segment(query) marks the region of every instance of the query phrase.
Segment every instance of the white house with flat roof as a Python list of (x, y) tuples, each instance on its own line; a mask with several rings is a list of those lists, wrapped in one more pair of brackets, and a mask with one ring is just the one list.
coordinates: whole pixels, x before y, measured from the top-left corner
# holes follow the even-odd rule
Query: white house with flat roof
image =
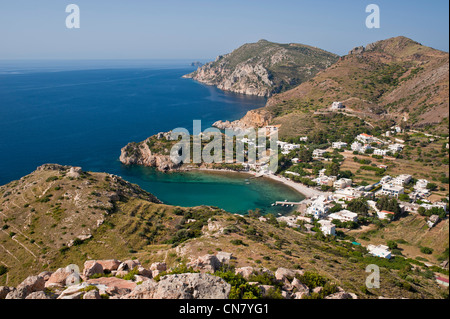
[(328, 215), (328, 218), (330, 221), (335, 220), (339, 220), (343, 222), (349, 222), (347, 221), (357, 222), (358, 218), (358, 216), (357, 214), (347, 210), (342, 210), (342, 211)]
[(395, 143), (397, 144), (392, 144), (388, 146), (388, 149), (393, 153), (398, 153), (402, 151), (404, 147), (404, 145), (402, 144)]
[(336, 189), (343, 189), (351, 186), (352, 184), (352, 180), (350, 179), (344, 178), (338, 179), (340, 180), (335, 181), (333, 187)]
[(331, 221), (324, 220), (320, 220), (319, 223), (321, 226), (320, 230), (321, 230), (324, 235), (328, 235), (335, 236), (336, 234), (335, 225), (330, 222)]
[(342, 102), (333, 102), (331, 108), (333, 110), (345, 109), (345, 107)]
[(389, 247), (382, 245), (374, 246), (376, 245), (368, 245), (367, 248), (370, 254), (377, 257), (389, 259), (392, 257), (390, 250), (389, 252)]
[(316, 219), (320, 219), (326, 216), (329, 210), (328, 204), (326, 199), (325, 196), (320, 196), (315, 200), (313, 201), (311, 205), (307, 208), (306, 212), (307, 214), (312, 216)]
[(384, 195), (393, 197), (397, 197), (401, 194), (404, 194), (404, 187), (396, 185), (390, 184), (383, 184), (381, 191), (381, 194)]
[(332, 148), (335, 149), (339, 149), (339, 150), (343, 148), (345, 148), (349, 145), (347, 143), (339, 141), (340, 142), (333, 142), (332, 144)]
[(409, 184), (412, 179), (412, 176), (407, 174), (403, 174), (398, 176), (391, 182), (395, 185), (402, 186)]
[(382, 156), (386, 156), (389, 151), (388, 150), (380, 149), (374, 149), (374, 155)]

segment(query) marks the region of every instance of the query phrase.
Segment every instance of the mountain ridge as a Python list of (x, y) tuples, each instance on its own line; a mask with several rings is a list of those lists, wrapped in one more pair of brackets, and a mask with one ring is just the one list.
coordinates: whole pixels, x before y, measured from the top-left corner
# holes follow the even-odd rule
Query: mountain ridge
[(266, 97), (286, 90), (308, 80), (318, 72), (328, 67), (337, 61), (339, 56), (311, 46), (299, 44), (281, 44), (270, 42), (266, 40), (261, 40), (256, 43), (248, 43), (228, 54), (218, 56), (216, 60), (206, 64), (193, 73), (183, 76), (210, 85), (214, 85), (225, 91)]

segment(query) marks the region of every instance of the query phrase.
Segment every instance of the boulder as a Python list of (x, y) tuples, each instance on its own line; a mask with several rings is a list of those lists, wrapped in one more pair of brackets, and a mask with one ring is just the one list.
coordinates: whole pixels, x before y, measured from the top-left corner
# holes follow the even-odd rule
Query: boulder
[(130, 271), (134, 269), (136, 267), (140, 266), (140, 262), (137, 260), (127, 260), (123, 262), (118, 266), (117, 271)]
[(295, 276), (297, 273), (296, 271), (287, 269), (285, 268), (278, 268), (276, 272), (275, 273), (275, 278), (279, 281), (283, 281), (286, 279), (290, 280), (295, 277)]
[(193, 261), (187, 264), (187, 267), (191, 267), (195, 270), (203, 272), (209, 272), (213, 273), (220, 268), (221, 265), (218, 259), (215, 255), (206, 255), (200, 257)]
[(295, 296), (291, 293), (283, 290), (281, 292), (282, 297), (285, 299), (294, 299)]
[(19, 289), (13, 288), (7, 295), (5, 298), (6, 299), (25, 299), (27, 296), (27, 289), (25, 288), (21, 288)]
[(239, 274), (241, 275), (246, 279), (247, 279), (254, 273), (255, 269), (252, 267), (244, 267), (240, 268), (236, 268), (235, 270), (235, 274), (237, 275)]
[(101, 299), (101, 297), (98, 291), (96, 290), (93, 290), (86, 292), (83, 297), (83, 299)]
[(124, 295), (130, 293), (137, 286), (135, 282), (129, 281), (123, 279), (112, 277), (103, 277), (96, 279), (91, 279), (85, 282), (89, 285), (94, 285), (99, 288), (100, 294), (119, 295)]
[(163, 272), (167, 270), (167, 265), (164, 263), (153, 263), (150, 268), (150, 269), (152, 272), (152, 277), (154, 278)]
[(150, 278), (146, 276), (136, 275), (135, 275), (134, 279), (136, 283), (143, 282), (149, 280), (150, 280)]
[(300, 282), (297, 278), (294, 278), (291, 284), (292, 287), (296, 289), (296, 291), (301, 293), (307, 295), (310, 293), (310, 289), (304, 284)]
[(113, 259), (109, 259), (111, 260), (96, 260), (96, 262), (102, 266), (105, 273), (105, 271), (109, 272), (114, 271), (118, 269), (121, 263), (119, 260)]
[(150, 278), (152, 277), (152, 271), (147, 269), (142, 266), (138, 266), (138, 275)]
[(28, 295), (25, 299), (29, 299), (44, 300), (48, 300), (53, 299), (42, 291), (37, 291), (39, 292), (34, 292)]
[(101, 264), (100, 264), (95, 260), (89, 260), (84, 263), (84, 267), (83, 274), (84, 277), (88, 278), (93, 275), (98, 274), (103, 274), (103, 268)]
[(309, 295), (310, 294), (306, 294), (301, 292), (297, 292), (293, 294), (292, 299), (303, 299), (305, 297)]
[(31, 276), (27, 278), (22, 282), (22, 283), (17, 286), (18, 287), (7, 294), (6, 299), (24, 299), (29, 295), (34, 292), (43, 291), (45, 288), (45, 281), (43, 277), (37, 276)]
[(225, 264), (229, 264), (232, 258), (232, 253), (222, 252), (218, 252), (216, 256), (220, 263)]
[(38, 276), (43, 277), (45, 281), (48, 281), (51, 276), (53, 273), (49, 271), (43, 271), (45, 272), (41, 272)]
[(162, 277), (160, 281), (149, 280), (136, 287), (131, 293), (121, 298), (123, 299), (227, 299), (231, 290), (231, 286), (222, 279), (208, 274), (194, 273), (185, 273), (187, 274), (171, 275)]
[(314, 288), (312, 292), (318, 294), (320, 294), (322, 292), (323, 288), (324, 287), (318, 287)]
[(8, 294), (13, 290), (13, 288), (6, 286), (0, 286), (0, 300), (3, 299), (5, 299)]
[(352, 295), (348, 293), (344, 292), (339, 292), (334, 294), (325, 297), (325, 299), (353, 299)]
[(71, 267), (67, 267), (65, 268), (60, 268), (56, 271), (50, 275), (49, 279), (45, 282), (45, 287), (64, 287), (64, 286), (76, 283), (77, 278), (79, 282), (79, 274), (74, 275), (74, 271)]

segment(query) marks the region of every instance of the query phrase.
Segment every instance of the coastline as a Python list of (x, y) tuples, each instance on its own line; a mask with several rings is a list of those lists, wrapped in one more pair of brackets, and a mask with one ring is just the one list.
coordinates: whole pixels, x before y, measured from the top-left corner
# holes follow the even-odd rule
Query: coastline
[(185, 171), (206, 171), (228, 173), (228, 172), (232, 173), (236, 173), (245, 174), (255, 177), (262, 178), (268, 178), (272, 180), (280, 183), (293, 189), (303, 196), (307, 199), (310, 199), (317, 196), (326, 196), (330, 194), (325, 192), (324, 192), (311, 188), (299, 183), (297, 183), (284, 177), (272, 174), (268, 174), (260, 176), (256, 172), (244, 171), (237, 171), (225, 169), (198, 168), (190, 168)]

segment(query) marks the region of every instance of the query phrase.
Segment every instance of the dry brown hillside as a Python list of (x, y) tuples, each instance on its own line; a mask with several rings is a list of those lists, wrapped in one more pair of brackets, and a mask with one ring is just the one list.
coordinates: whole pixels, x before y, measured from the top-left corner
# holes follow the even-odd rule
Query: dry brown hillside
[(449, 86), (449, 54), (423, 45), (405, 37), (397, 37), (370, 44), (366, 47), (354, 48), (348, 55), (341, 58), (336, 64), (321, 72), (311, 80), (293, 89), (275, 96), (270, 99), (266, 107), (277, 117), (286, 116), (282, 123), (289, 122), (291, 117), (286, 115), (302, 113), (307, 109), (319, 110), (329, 108), (334, 101), (342, 101), (346, 106), (348, 111), (361, 117), (368, 117), (373, 120), (386, 119), (393, 120), (399, 123), (405, 118), (411, 127), (420, 128), (432, 125), (437, 133), (448, 132), (449, 98), (448, 92)]

